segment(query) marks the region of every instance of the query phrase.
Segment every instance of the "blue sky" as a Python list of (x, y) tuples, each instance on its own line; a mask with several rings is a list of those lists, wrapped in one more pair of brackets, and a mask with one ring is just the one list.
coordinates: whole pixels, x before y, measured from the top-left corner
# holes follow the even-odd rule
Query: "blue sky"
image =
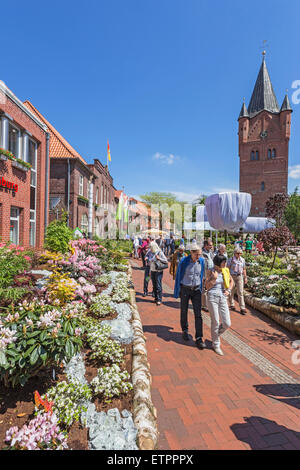
[[(263, 40), (268, 40), (266, 61), (275, 92), (280, 106), (287, 88), (292, 99), (292, 83), (300, 78), (300, 65), (299, 54), (300, 30), (299, 26), (300, 0), (291, 0), (287, 3), (277, 0), (242, 2), (238, 0), (119, 0), (53, 1), (45, 7), (38, 1), (29, 0), (25, 2), (16, 1), (1, 5), (1, 79), (22, 100), (29, 99), (89, 163), (95, 156), (106, 164), (106, 145), (109, 138), (112, 160), (110, 167), (116, 189), (124, 188), (129, 195), (137, 195), (152, 191), (170, 191), (185, 199), (201, 193), (207, 194), (226, 189), (239, 189), (239, 170), (237, 120), (244, 96), (248, 105), (260, 66)], [(289, 192), (300, 184), (300, 104), (292, 104), (293, 108), (289, 163), (290, 167)]]

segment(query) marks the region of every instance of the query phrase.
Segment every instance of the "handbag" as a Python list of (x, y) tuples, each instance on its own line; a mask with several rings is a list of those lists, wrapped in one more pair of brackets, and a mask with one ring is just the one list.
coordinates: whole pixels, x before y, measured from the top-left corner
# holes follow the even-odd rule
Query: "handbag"
[(155, 263), (155, 267), (157, 271), (161, 271), (167, 268), (168, 268), (168, 262), (164, 262), (160, 260), (156, 260)]

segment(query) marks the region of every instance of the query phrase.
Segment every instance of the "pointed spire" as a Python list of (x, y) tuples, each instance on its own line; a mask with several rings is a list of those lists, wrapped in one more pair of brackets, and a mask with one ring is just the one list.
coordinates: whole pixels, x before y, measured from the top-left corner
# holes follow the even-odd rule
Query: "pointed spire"
[(245, 117), (248, 117), (249, 119), (249, 114), (247, 108), (245, 104), (245, 97), (243, 100), (243, 103), (240, 114), (238, 119)]
[(279, 113), (279, 108), (278, 104), (273, 88), (267, 68), (265, 60), (265, 51), (263, 51), (263, 58), (259, 73), (257, 78), (250, 102), (248, 109), (249, 116), (252, 117), (264, 110), (274, 113)]
[(292, 111), (292, 110), (288, 96), (287, 92), (286, 94), (281, 107), (280, 112), (285, 111)]

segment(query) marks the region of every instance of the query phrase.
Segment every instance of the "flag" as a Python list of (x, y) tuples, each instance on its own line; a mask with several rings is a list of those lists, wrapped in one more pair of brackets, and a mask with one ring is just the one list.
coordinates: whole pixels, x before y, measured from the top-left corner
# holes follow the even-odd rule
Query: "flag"
[(124, 222), (128, 222), (128, 197), (129, 196), (125, 195), (124, 211)]
[(109, 142), (108, 140), (107, 147), (107, 155), (108, 161), (111, 161), (110, 149)]
[(117, 209), (116, 216), (116, 220), (121, 220), (122, 218), (122, 214), (124, 206), (124, 201), (123, 192), (121, 192)]

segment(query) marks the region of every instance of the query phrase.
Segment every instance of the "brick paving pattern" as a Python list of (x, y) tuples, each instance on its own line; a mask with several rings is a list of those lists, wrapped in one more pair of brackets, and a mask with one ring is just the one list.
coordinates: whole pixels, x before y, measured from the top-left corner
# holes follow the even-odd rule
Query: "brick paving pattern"
[(141, 317), (147, 342), (148, 358), (150, 363), (153, 380), (152, 387), (152, 398), (158, 413), (159, 449), (185, 450), (202, 449), (217, 450), (270, 449), (293, 450), (300, 449), (300, 365), (293, 365), (291, 359), (293, 351), (292, 342), (300, 338), (288, 332), (259, 312), (247, 307), (247, 315), (243, 316), (236, 312), (231, 312), (232, 328), (222, 335), (221, 346), (225, 355), (221, 357), (216, 355), (211, 347), (210, 322), (209, 314), (203, 312), (204, 333), (207, 349), (201, 351), (196, 348), (194, 340), (194, 318), (192, 310), (189, 311), (190, 341), (186, 343), (182, 338), (179, 320), (180, 312), (179, 300), (172, 296), (174, 281), (165, 270), (163, 277), (163, 304), (157, 307), (151, 296), (142, 297), (144, 272), (140, 268), (142, 263), (132, 262), (137, 304)]

